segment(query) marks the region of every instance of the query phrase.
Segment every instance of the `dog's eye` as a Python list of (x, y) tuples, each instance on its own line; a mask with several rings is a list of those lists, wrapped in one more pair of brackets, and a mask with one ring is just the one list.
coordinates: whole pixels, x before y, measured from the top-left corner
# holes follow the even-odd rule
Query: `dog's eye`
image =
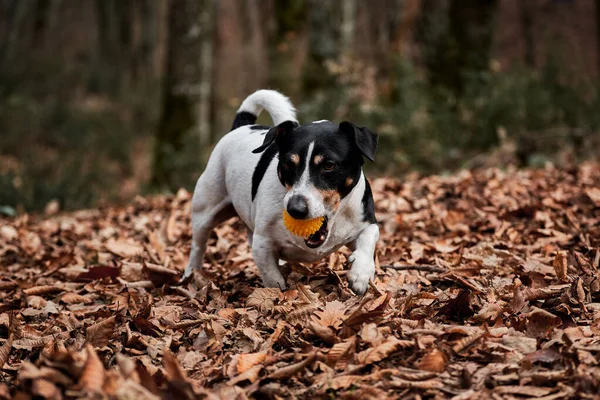
[(294, 168), (295, 166), (295, 164), (290, 160), (288, 160), (284, 162), (283, 165), (285, 169), (290, 170)]
[(327, 161), (323, 162), (322, 166), (325, 171), (331, 171), (335, 168), (336, 164), (332, 161)]

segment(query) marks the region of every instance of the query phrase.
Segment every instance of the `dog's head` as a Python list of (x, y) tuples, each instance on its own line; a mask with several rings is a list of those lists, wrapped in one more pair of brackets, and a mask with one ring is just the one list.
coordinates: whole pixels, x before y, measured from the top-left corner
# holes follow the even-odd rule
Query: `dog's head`
[(259, 153), (272, 145), (277, 146), (279, 155), (278, 170), (279, 181), (286, 187), (288, 192), (285, 197), (283, 206), (291, 216), (297, 219), (310, 219), (324, 216), (326, 221), (321, 229), (306, 240), (308, 247), (318, 247), (326, 240), (328, 232), (327, 227), (327, 219), (336, 212), (342, 199), (349, 194), (359, 181), (365, 157), (373, 162), (377, 146), (378, 136), (365, 127), (358, 127), (349, 122), (343, 122), (338, 125), (328, 121), (322, 121), (300, 126), (293, 122), (287, 121), (270, 129), (266, 134), (263, 144), (252, 152)]

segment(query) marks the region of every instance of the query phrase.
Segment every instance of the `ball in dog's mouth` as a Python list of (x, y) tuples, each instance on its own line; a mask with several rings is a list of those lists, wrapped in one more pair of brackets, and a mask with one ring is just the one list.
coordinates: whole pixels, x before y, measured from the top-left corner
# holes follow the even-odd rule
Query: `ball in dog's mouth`
[(312, 234), (305, 240), (305, 244), (310, 248), (316, 248), (320, 246), (324, 243), (327, 238), (328, 233), (327, 224), (328, 220), (326, 215), (322, 224), (320, 228), (316, 232)]

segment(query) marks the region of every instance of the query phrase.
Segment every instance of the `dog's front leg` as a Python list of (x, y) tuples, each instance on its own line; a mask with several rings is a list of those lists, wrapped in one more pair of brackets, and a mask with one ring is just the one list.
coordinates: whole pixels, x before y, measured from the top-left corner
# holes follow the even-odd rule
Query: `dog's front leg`
[(374, 256), (375, 248), (379, 235), (379, 229), (377, 224), (372, 224), (363, 230), (355, 241), (348, 245), (353, 251), (348, 260), (351, 266), (347, 276), (350, 287), (356, 294), (364, 294), (368, 287), (370, 280), (374, 278), (375, 268)]
[(278, 256), (276, 248), (273, 243), (269, 238), (255, 234), (254, 233), (252, 243), (252, 254), (255, 262), (259, 270), (264, 286), (267, 287), (279, 288), (284, 291), (286, 287), (286, 283), (278, 267)]

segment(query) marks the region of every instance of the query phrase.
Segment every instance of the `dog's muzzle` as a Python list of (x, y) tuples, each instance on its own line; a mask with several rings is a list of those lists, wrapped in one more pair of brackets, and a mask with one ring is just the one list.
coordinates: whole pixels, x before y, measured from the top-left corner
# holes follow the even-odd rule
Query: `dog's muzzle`
[(327, 238), (328, 234), (328, 219), (325, 215), (324, 221), (320, 229), (316, 232), (311, 235), (305, 240), (305, 244), (310, 248), (316, 248), (320, 246), (324, 243)]

